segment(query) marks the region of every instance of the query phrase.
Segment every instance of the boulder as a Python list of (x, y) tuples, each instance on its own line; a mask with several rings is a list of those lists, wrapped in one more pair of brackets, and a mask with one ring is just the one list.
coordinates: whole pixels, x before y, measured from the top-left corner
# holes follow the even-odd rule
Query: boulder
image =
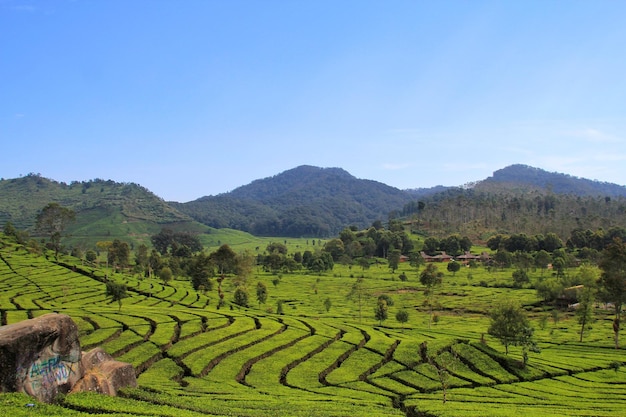
[(96, 348), (91, 351), (83, 355), (81, 362), (84, 372), (83, 378), (78, 381), (72, 389), (72, 392), (89, 391), (111, 395), (116, 395), (119, 388), (130, 386), (133, 387), (137, 386), (134, 368), (130, 364), (116, 361), (107, 353), (101, 348)]
[[(115, 395), (121, 386), (136, 386), (135, 374), (131, 365), (116, 361), (100, 348), (83, 355), (78, 338), (78, 328), (69, 316), (61, 314), (47, 314), (40, 317), (5, 326), (0, 326), (0, 392), (24, 392), (44, 402), (51, 402), (58, 394), (78, 391), (83, 389)], [(87, 374), (88, 379), (81, 383)]]

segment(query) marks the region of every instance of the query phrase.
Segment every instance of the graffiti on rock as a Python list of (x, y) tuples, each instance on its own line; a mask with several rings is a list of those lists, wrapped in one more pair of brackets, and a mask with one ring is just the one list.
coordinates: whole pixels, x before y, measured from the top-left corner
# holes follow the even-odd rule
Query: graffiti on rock
[(66, 361), (59, 355), (51, 351), (46, 352), (42, 352), (42, 354), (37, 360), (33, 361), (29, 368), (23, 374), (23, 386), (26, 391), (34, 394), (50, 390), (55, 391), (57, 387), (67, 383), (71, 375), (76, 373), (78, 369), (79, 363)]

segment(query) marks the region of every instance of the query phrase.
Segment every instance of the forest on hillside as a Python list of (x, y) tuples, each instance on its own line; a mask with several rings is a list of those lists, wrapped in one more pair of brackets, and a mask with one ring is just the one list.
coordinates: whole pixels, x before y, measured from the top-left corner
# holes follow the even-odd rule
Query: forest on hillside
[(605, 197), (579, 196), (549, 193), (537, 191), (522, 193), (494, 193), (477, 191), (473, 189), (455, 188), (428, 198), (406, 204), (400, 212), (392, 213), (392, 217), (398, 217), (406, 220), (414, 231), (437, 237), (457, 233), (470, 236), (475, 241), (485, 241), (495, 233), (525, 233), (530, 235), (556, 233), (561, 239), (566, 240), (572, 231), (578, 229), (602, 229), (607, 230), (613, 227), (626, 227), (626, 199), (622, 197)]

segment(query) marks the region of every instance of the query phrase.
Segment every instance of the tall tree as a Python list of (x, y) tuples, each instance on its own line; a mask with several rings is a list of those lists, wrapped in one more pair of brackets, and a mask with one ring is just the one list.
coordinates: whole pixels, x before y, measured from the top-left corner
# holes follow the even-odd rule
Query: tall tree
[(397, 269), (398, 269), (400, 261), (401, 255), (401, 251), (397, 249), (392, 249), (388, 251), (388, 265), (394, 274)]
[(613, 304), (615, 317), (613, 325), (615, 345), (616, 350), (619, 348), (619, 335), (622, 306), (626, 299), (626, 246), (621, 239), (616, 238), (602, 252), (599, 264), (601, 271), (599, 282), (600, 296), (602, 300)]
[(39, 233), (41, 233), (49, 238), (49, 244), (55, 252), (55, 256), (57, 256), (61, 246), (61, 240), (62, 234), (69, 223), (75, 220), (75, 212), (69, 208), (63, 207), (59, 204), (54, 202), (51, 202), (44, 207), (37, 215), (36, 220), (36, 228)]
[(580, 294), (578, 307), (576, 311), (577, 322), (581, 325), (580, 332), (580, 336), (579, 341), (583, 343), (583, 336), (586, 328), (588, 328), (593, 319), (594, 305), (594, 292), (593, 288), (585, 287)]
[(130, 255), (130, 247), (128, 243), (115, 239), (109, 249), (107, 255), (109, 265), (110, 263), (114, 268), (119, 267), (123, 268), (128, 266)]
[(257, 284), (256, 288), (256, 292), (257, 300), (259, 304), (259, 308), (261, 304), (265, 304), (266, 301), (268, 296), (268, 293), (266, 285), (262, 282), (260, 280)]
[(443, 273), (438, 270), (437, 266), (433, 263), (428, 263), (425, 268), (420, 274), (420, 283), (426, 287), (425, 294), (426, 298), (425, 303), (429, 308), (429, 329), (432, 323), (433, 315), (433, 311), (435, 302), (434, 295), (435, 297), (434, 287), (441, 285), (443, 277)]
[(359, 313), (359, 323), (362, 319), (362, 306), (363, 300), (368, 294), (365, 288), (364, 282), (363, 278), (359, 277), (353, 284), (347, 296), (347, 299), (356, 302), (358, 307)]
[(201, 252), (192, 257), (189, 263), (188, 269), (188, 273), (191, 279), (192, 286), (196, 290), (202, 289), (209, 292), (212, 288), (212, 283), (209, 279), (214, 273), (212, 264), (208, 256)]

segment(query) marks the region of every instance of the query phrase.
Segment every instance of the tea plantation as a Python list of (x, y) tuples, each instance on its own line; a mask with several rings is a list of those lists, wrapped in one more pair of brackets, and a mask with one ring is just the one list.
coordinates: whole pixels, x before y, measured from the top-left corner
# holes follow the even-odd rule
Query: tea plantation
[[(257, 270), (248, 280), (250, 308), (230, 305), (235, 287), (227, 278), (223, 285), (227, 305), (217, 308), (218, 292), (196, 292), (187, 281), (174, 280), (166, 284), (158, 280), (116, 273), (85, 265), (78, 259), (63, 256), (57, 260), (32, 254), (8, 240), (0, 240), (0, 316), (2, 326), (52, 312), (69, 314), (79, 326), (83, 350), (101, 346), (116, 358), (134, 365), (139, 387), (125, 390), (117, 398), (85, 393), (64, 395), (53, 404), (41, 404), (22, 394), (0, 393), (1, 415), (14, 416), (210, 416), (520, 416), (626, 416), (626, 372), (624, 351), (614, 349), (611, 314), (598, 306), (592, 328), (579, 343), (579, 326), (572, 312), (556, 313), (541, 303), (532, 288), (511, 288), (511, 270), (493, 271), (466, 268), (453, 275), (446, 271), (442, 287), (437, 289), (435, 314), (432, 321), (415, 268), (403, 263), (393, 275), (384, 263), (366, 270), (336, 264), (332, 272), (320, 275), (306, 273), (274, 275)], [(487, 335), (489, 309), (504, 295), (520, 300), (532, 321), (540, 353), (530, 353), (528, 366), (521, 367), (521, 348), (511, 347), (508, 356), (499, 341)], [(128, 297), (119, 305), (105, 296), (106, 278), (126, 285)], [(386, 321), (375, 320), (374, 310), (378, 296), (386, 295), (392, 300)], [(259, 280), (268, 287), (268, 299), (263, 305), (256, 302), (254, 290)], [(364, 278), (361, 302), (347, 296), (358, 277)], [(401, 323), (394, 318), (399, 310), (408, 311), (408, 321)], [(542, 271), (531, 272), (531, 279), (536, 279)], [(397, 278), (404, 271), (407, 281)]]

